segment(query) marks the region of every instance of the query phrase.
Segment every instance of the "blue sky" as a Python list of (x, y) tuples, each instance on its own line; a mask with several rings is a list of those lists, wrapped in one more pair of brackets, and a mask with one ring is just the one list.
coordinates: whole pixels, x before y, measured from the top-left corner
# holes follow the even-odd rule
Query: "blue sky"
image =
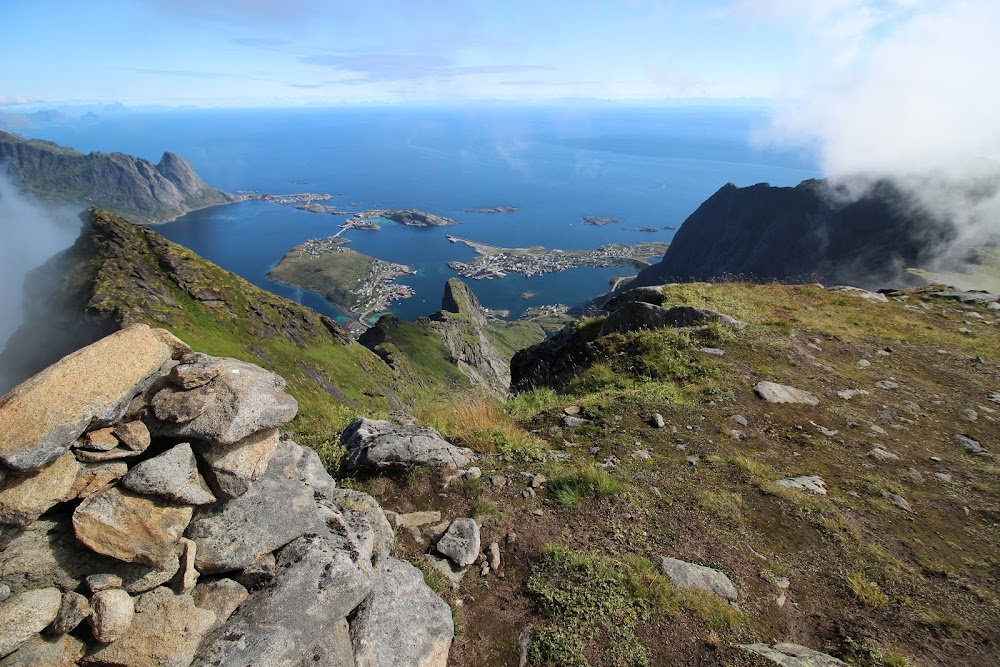
[(788, 95), (800, 75), (816, 64), (858, 57), (857, 52), (922, 14), (954, 3), (938, 0), (506, 0), (497, 3), (480, 0), (93, 0), (1, 0), (0, 11), (0, 103), (45, 102), (121, 102), (128, 105), (285, 106), (308, 104), (408, 103), (474, 100), (546, 101), (556, 99), (596, 99), (646, 102), (682, 98), (774, 98)]

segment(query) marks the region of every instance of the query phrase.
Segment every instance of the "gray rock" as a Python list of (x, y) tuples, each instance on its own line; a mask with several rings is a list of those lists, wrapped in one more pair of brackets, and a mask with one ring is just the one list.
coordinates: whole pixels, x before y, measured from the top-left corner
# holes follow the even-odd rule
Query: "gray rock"
[(863, 395), (867, 395), (870, 393), (868, 391), (859, 389), (848, 389), (842, 390), (836, 392), (837, 396), (845, 400), (850, 400), (856, 396)]
[(479, 555), (481, 547), (480, 529), (475, 520), (470, 518), (458, 518), (452, 521), (445, 533), (438, 542), (436, 546), (437, 551), (462, 567), (467, 566), (475, 562)]
[(665, 421), (663, 417), (660, 413), (652, 413), (649, 418), (649, 423), (655, 428), (663, 428), (665, 425)]
[(889, 491), (883, 490), (882, 493), (882, 497), (891, 504), (907, 512), (912, 512), (913, 510), (907, 501), (900, 495)]
[(12, 592), (9, 586), (5, 584), (0, 583), (0, 603), (10, 598)]
[(389, 467), (403, 467), (416, 464), (439, 468), (462, 468), (468, 466), (476, 457), (471, 449), (456, 447), (444, 440), (438, 432), (428, 427), (410, 426), (399, 426), (383, 420), (372, 420), (356, 417), (341, 435), (341, 441), (346, 448), (345, 465), (350, 469), (381, 469)]
[[(191, 397), (192, 408), (189, 412), (198, 414), (186, 421), (164, 420), (154, 426), (154, 434), (177, 437), (190, 437), (209, 441), (216, 444), (232, 444), (262, 430), (276, 428), (291, 420), (297, 412), (297, 404), (294, 398), (284, 392), (285, 382), (280, 376), (254, 365), (228, 358), (207, 358), (200, 362), (218, 369), (219, 374), (205, 385), (188, 391), (177, 391), (171, 388), (161, 390), (153, 399), (152, 403), (158, 419), (162, 419), (157, 404), (167, 402), (174, 406), (185, 405), (186, 397)], [(163, 417), (172, 418), (164, 412)]]
[(986, 453), (986, 450), (982, 447), (978, 441), (963, 434), (954, 434), (953, 438), (962, 448), (971, 453), (978, 454)]
[(454, 630), (450, 607), (425, 584), (421, 572), (407, 562), (389, 558), (378, 567), (377, 581), (370, 595), (361, 605), (351, 627), (351, 638), (358, 665), (369, 667), (394, 667), (401, 666), (446, 667)]
[(124, 589), (115, 588), (104, 590), (94, 594), (91, 600), (92, 613), (88, 619), (95, 639), (102, 644), (108, 644), (121, 638), (131, 625), (135, 612), (135, 604), (130, 595)]
[(210, 491), (198, 471), (196, 459), (189, 443), (181, 443), (162, 454), (144, 461), (132, 467), (121, 482), (125, 487), (137, 493), (158, 496), (181, 503), (192, 505), (203, 505), (215, 502), (216, 498)]
[(664, 295), (659, 287), (639, 287), (624, 292), (608, 300), (602, 307), (604, 311), (609, 313), (613, 312), (626, 303), (638, 301), (658, 306), (662, 305), (664, 300)]
[(201, 609), (195, 606), (189, 595), (176, 596), (168, 589), (162, 587), (143, 594), (135, 604), (135, 614), (129, 628), (120, 639), (97, 649), (84, 658), (80, 663), (104, 666), (125, 667), (155, 666), (160, 667), (186, 667), (191, 664), (198, 646), (214, 622), (216, 616), (210, 611)]
[(339, 514), (333, 506), (323, 507), (317, 502), (317, 496), (328, 499), (336, 490), (335, 484), (323, 468), (317, 454), (288, 440), (279, 444), (264, 473), (245, 494), (230, 501), (202, 508), (187, 529), (186, 536), (197, 543), (196, 567), (203, 575), (243, 569), (262, 557), (310, 531), (321, 532), (326, 530), (327, 520), (340, 520)]
[(891, 390), (898, 389), (899, 384), (890, 380), (879, 380), (874, 383), (875, 387), (885, 390)]
[(798, 477), (783, 479), (774, 482), (778, 485), (790, 488), (807, 491), (819, 495), (827, 495), (827, 490), (825, 481), (820, 476), (798, 476)]
[(743, 650), (761, 656), (782, 667), (849, 667), (846, 663), (827, 654), (821, 653), (800, 645), (785, 643), (776, 644), (772, 646), (760, 643), (737, 645)]
[(274, 579), (276, 572), (276, 559), (273, 553), (268, 553), (263, 556), (253, 563), (242, 570), (238, 573), (233, 574), (233, 578), (240, 584), (249, 590), (255, 590), (265, 585)]
[(625, 333), (669, 327), (678, 328), (701, 327), (710, 323), (717, 323), (723, 326), (736, 329), (745, 327), (746, 323), (713, 311), (689, 306), (674, 306), (667, 308), (638, 301), (630, 301), (622, 304), (609, 314), (602, 325), (599, 336), (604, 336), (613, 333)]
[(723, 349), (712, 347), (703, 347), (699, 349), (703, 353), (711, 355), (720, 357), (725, 356), (725, 352)]
[(563, 427), (572, 428), (583, 426), (589, 420), (571, 415), (564, 415), (561, 422)]
[(495, 541), (490, 543), (488, 550), (488, 557), (490, 568), (494, 571), (499, 571), (501, 564), (501, 554), (499, 544)]
[(356, 562), (329, 540), (316, 537), (301, 537), (280, 550), (277, 557), (277, 575), (271, 583), (254, 593), (226, 622), (211, 633), (201, 646), (193, 665), (220, 667), (249, 665), (297, 665), (301, 664), (352, 665), (350, 644), (344, 645), (341, 623), (370, 592), (375, 579), (371, 566), (362, 560)]
[(102, 573), (100, 574), (94, 574), (90, 575), (85, 578), (85, 584), (87, 588), (91, 593), (95, 593), (112, 588), (119, 588), (123, 586), (123, 579), (115, 574)]
[(115, 571), (123, 580), (125, 589), (133, 593), (144, 592), (169, 580), (178, 568), (176, 557), (162, 569), (136, 563), (129, 564), (96, 553), (79, 545), (70, 522), (41, 519), (25, 529), (0, 531), (0, 578), (16, 591), (53, 586), (65, 590), (76, 590), (90, 573)]
[(424, 558), (429, 567), (443, 576), (449, 583), (453, 589), (458, 589), (468, 569), (456, 565), (447, 558), (443, 558), (430, 554), (425, 554)]
[(92, 610), (87, 598), (78, 593), (70, 591), (64, 594), (61, 603), (57, 616), (52, 625), (52, 632), (58, 635), (69, 633), (78, 626), (91, 615)]
[(880, 446), (868, 451), (868, 456), (879, 461), (894, 461), (899, 459), (898, 455)]
[(744, 415), (736, 414), (732, 416), (733, 421), (742, 426), (747, 427), (749, 422)]
[(86, 649), (86, 644), (73, 636), (65, 635), (55, 637), (35, 636), (29, 640), (16, 651), (0, 661), (0, 667), (74, 667), (79, 659), (83, 657)]
[(839, 286), (833, 286), (825, 288), (828, 291), (848, 292), (853, 296), (875, 302), (887, 303), (888, 299), (884, 294), (872, 292), (857, 287), (843, 285)]
[(54, 587), (27, 591), (15, 595), (0, 604), (0, 658), (9, 655), (55, 620), (61, 604), (62, 596), (59, 590)]
[(719, 570), (691, 563), (670, 557), (660, 557), (659, 564), (662, 570), (670, 579), (675, 586), (697, 588), (710, 591), (731, 600), (737, 599), (738, 593), (736, 588), (728, 577)]
[(370, 560), (379, 560), (388, 556), (394, 548), (394, 532), (380, 505), (373, 497), (364, 492), (347, 489), (336, 489), (331, 496), (331, 500), (340, 511), (346, 523), (358, 541), (362, 553)]
[(818, 405), (819, 401), (814, 395), (806, 391), (785, 385), (767, 381), (761, 381), (754, 388), (755, 393), (764, 400), (770, 403), (796, 403), (812, 405)]
[(246, 492), (250, 487), (264, 472), (279, 442), (278, 429), (268, 429), (252, 434), (231, 445), (212, 445), (206, 444), (199, 447), (199, 456), (208, 468), (207, 474), (218, 494), (225, 498), (236, 498)]
[(983, 303), (994, 302), (998, 300), (998, 295), (985, 292), (973, 291), (969, 291), (947, 290), (930, 293), (929, 296), (958, 301), (962, 303)]
[(215, 630), (227, 621), (235, 611), (249, 596), (248, 589), (236, 581), (228, 578), (222, 578), (198, 583), (191, 594), (194, 602), (199, 608), (211, 611), (216, 615), (216, 620), (211, 629)]

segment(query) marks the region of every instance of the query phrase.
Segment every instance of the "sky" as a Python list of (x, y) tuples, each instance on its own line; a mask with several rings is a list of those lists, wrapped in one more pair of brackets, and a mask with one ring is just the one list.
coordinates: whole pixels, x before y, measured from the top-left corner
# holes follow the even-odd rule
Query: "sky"
[(637, 101), (701, 98), (775, 98), (815, 60), (851, 59), (851, 50), (919, 16), (956, 3), (939, 0), (509, 0), (350, 0), (0, 0), (0, 103), (39, 102), (56, 103), (119, 102), (127, 105), (270, 106), (482, 100), (539, 101), (566, 99)]
[(616, 102), (626, 104), (671, 104), (690, 100), (763, 104), (771, 117), (750, 139), (758, 144), (814, 148), (824, 173), (931, 168), (983, 157), (1000, 160), (1000, 42), (993, 33), (1000, 25), (1000, 0), (457, 0), (0, 0), (0, 112), (21, 112), (48, 106), (116, 102), (130, 106), (289, 107), (308, 105)]

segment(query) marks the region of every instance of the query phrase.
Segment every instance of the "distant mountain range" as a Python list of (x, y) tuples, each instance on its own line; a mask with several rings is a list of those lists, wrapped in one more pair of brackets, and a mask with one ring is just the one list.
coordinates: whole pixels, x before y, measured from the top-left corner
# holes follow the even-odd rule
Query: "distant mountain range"
[(134, 222), (151, 223), (168, 221), (195, 209), (235, 201), (234, 196), (205, 184), (185, 159), (173, 153), (165, 152), (158, 164), (117, 152), (109, 154), (95, 152), (87, 154), (43, 140), (28, 140), (7, 132), (0, 132), (0, 160), (20, 189), (44, 200), (69, 202), (83, 206), (97, 206), (125, 216)]
[[(673, 282), (731, 280), (846, 283), (877, 289), (904, 281), (903, 270), (913, 267), (928, 268), (940, 263), (944, 251), (960, 238), (959, 227), (950, 216), (935, 216), (892, 180), (876, 180), (859, 196), (848, 196), (827, 180), (807, 180), (794, 187), (772, 187), (765, 183), (742, 188), (727, 183), (687, 218), (674, 237), (662, 261), (642, 271), (629, 287)], [(969, 194), (975, 197), (995, 197), (1000, 188), (1000, 171), (995, 180), (984, 179), (982, 191)], [(950, 187), (946, 181), (937, 183), (937, 187)], [(958, 266), (945, 266), (944, 270), (956, 270)]]

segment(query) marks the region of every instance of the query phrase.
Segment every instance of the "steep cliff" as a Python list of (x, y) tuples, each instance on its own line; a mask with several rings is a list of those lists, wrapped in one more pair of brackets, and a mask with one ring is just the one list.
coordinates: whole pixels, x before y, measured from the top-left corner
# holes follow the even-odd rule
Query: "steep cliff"
[(795, 187), (772, 187), (765, 183), (742, 188), (727, 183), (684, 221), (661, 262), (641, 272), (631, 287), (681, 281), (715, 280), (731, 277), (761, 281), (848, 283), (874, 289), (899, 282), (902, 269), (928, 265), (937, 259), (941, 250), (958, 236), (954, 221), (933, 216), (890, 181), (878, 181), (861, 197), (847, 198), (840, 196), (823, 180), (807, 180)]
[(97, 152), (86, 154), (47, 141), (27, 140), (12, 134), (0, 132), (0, 164), (4, 164), (20, 188), (44, 200), (58, 200), (97, 206), (125, 216), (136, 222), (161, 222), (175, 218), (191, 210), (234, 201), (233, 196), (207, 185), (184, 158), (169, 152), (164, 153), (159, 163), (155, 165), (146, 160), (119, 153), (106, 154)]

